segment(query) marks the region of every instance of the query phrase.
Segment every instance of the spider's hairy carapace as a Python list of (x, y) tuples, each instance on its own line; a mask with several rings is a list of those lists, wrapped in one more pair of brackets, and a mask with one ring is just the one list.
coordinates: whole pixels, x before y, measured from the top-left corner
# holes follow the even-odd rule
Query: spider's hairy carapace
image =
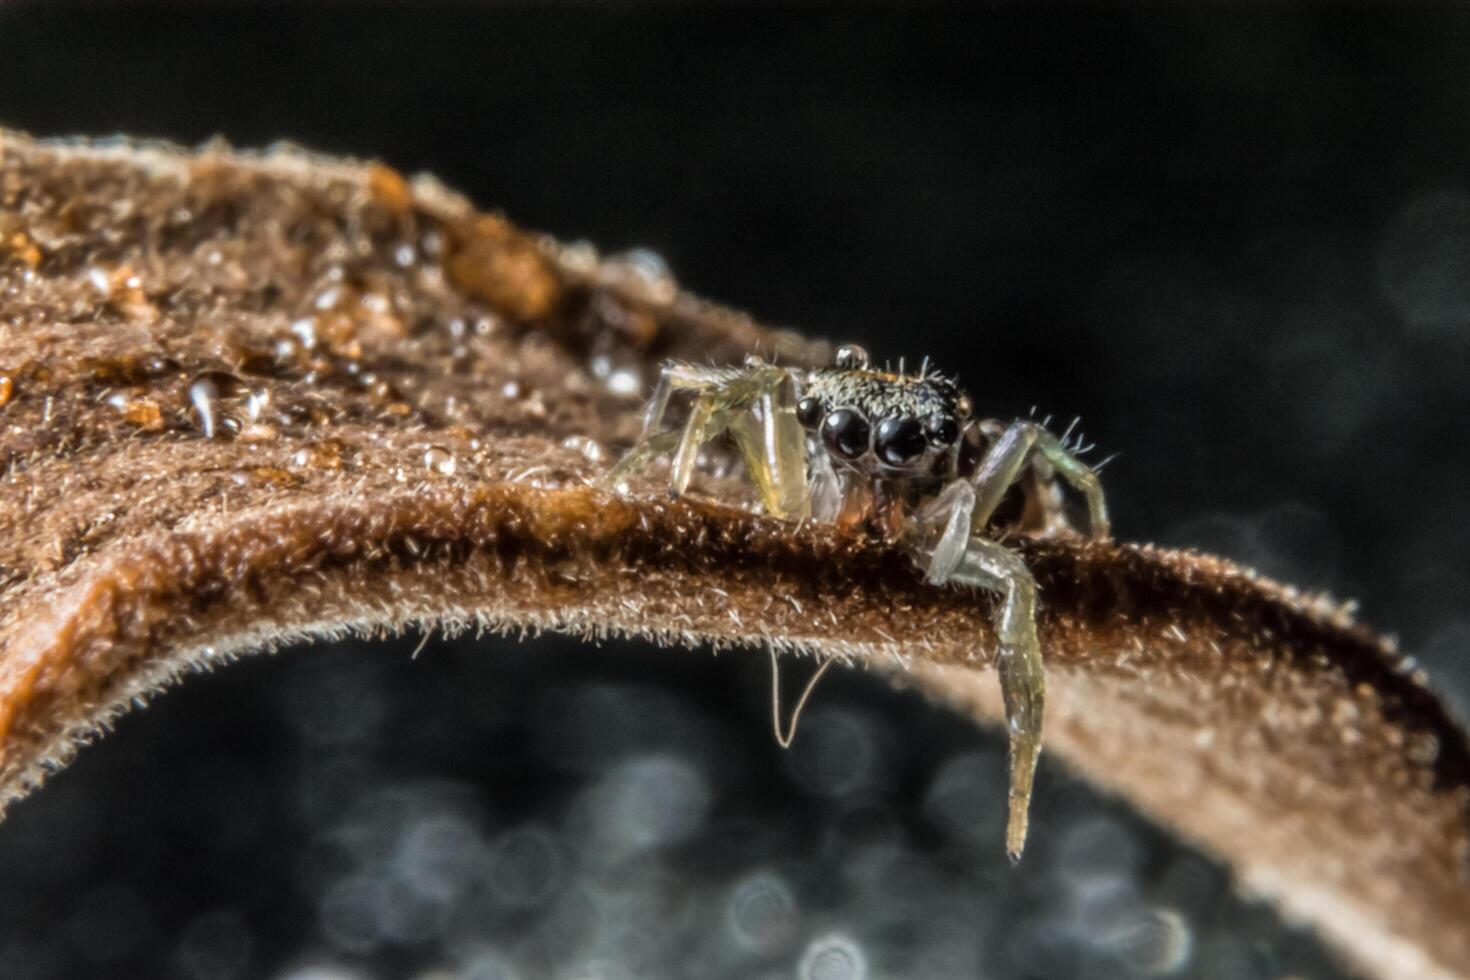
[[(1001, 597), (994, 619), (998, 643), (995, 653), (1007, 718), (1010, 747), (1010, 800), (1006, 847), (1013, 860), (1019, 860), (1025, 843), (1029, 803), (1040, 746), (1045, 682), (1035, 622), (1037, 597), (1035, 582), (1018, 553), (995, 538), (992, 524), (1002, 503), (1013, 490), (1022, 496), (1015, 529), (1032, 534), (1071, 533), (1058, 483), (1068, 484), (1085, 498), (1088, 511), (1086, 534), (1108, 536), (1107, 511), (1097, 473), (1042, 424), (972, 418), (972, 402), (954, 381), (925, 367), (917, 374), (875, 369), (861, 347), (840, 347), (832, 365), (812, 370), (780, 367), (752, 358), (741, 368), (707, 368), (677, 363), (666, 364), (645, 413), (642, 437), (603, 479), (612, 488), (661, 457), (671, 456), (671, 492), (687, 491), (701, 446), (724, 433), (732, 436), (766, 512), (781, 518), (862, 524), (901, 544), (931, 584), (984, 589)], [(683, 391), (692, 397), (684, 423), (665, 429), (663, 421), (673, 394)]]

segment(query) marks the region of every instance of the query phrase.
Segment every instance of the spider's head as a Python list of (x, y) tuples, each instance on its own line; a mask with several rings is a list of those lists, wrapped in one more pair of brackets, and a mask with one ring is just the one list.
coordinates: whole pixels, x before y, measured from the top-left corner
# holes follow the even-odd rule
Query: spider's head
[(839, 349), (835, 365), (809, 374), (796, 410), (799, 421), (812, 433), (837, 464), (882, 476), (947, 477), (954, 472), (967, 442), (963, 437), (971, 412), (970, 400), (953, 381), (925, 370), (916, 375), (870, 369), (867, 354), (861, 348), (849, 345)]

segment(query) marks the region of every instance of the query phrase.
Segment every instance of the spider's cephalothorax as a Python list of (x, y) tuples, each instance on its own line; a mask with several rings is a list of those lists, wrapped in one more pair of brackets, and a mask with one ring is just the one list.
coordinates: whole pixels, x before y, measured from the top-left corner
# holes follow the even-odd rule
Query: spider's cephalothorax
[(969, 400), (951, 380), (925, 370), (916, 376), (869, 369), (865, 352), (850, 346), (839, 351), (838, 365), (807, 372), (796, 410), (798, 421), (815, 436), (837, 464), (880, 478), (947, 479), (957, 475), (963, 461), (973, 467), (975, 453), (962, 460), (962, 432), (971, 410)]
[[(1027, 512), (1043, 515), (1033, 526), (1046, 531), (1070, 528), (1062, 510), (1058, 478), (1085, 496), (1088, 510), (1088, 534), (1107, 537), (1108, 515), (1097, 476), (1055, 435), (1037, 423), (971, 419), (970, 399), (950, 380), (925, 369), (914, 375), (872, 369), (862, 348), (844, 346), (829, 367), (808, 370), (779, 367), (751, 358), (743, 368), (703, 368), (677, 363), (666, 365), (647, 409), (641, 439), (603, 479), (614, 488), (661, 456), (672, 456), (672, 493), (686, 492), (701, 445), (724, 433), (731, 435), (767, 512), (780, 518), (871, 524), (901, 543), (931, 583), (981, 588), (1002, 597), (995, 617), (996, 659), (1008, 721), (1011, 777), (1007, 851), (1018, 860), (1026, 837), (1028, 807), (1040, 743), (1044, 680), (1035, 623), (1036, 584), (1020, 555), (991, 536), (992, 522), (1009, 491), (1021, 492)], [(687, 420), (680, 426), (661, 428), (672, 393), (681, 390), (693, 395)]]

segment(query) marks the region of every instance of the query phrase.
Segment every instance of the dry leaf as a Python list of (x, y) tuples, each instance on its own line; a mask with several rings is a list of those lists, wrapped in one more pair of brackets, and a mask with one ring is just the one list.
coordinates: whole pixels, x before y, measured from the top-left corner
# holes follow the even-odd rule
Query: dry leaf
[[(424, 179), (409, 182), (389, 169), (283, 152), (264, 156), (124, 144), (44, 144), (0, 130), (0, 800), (19, 799), (111, 718), (191, 668), (312, 635), (430, 623), (622, 633), (858, 658), (988, 720), (1000, 710), (992, 672), (967, 652), (989, 638), (989, 598), (924, 586), (903, 556), (855, 532), (783, 524), (751, 513), (745, 487), (707, 478), (698, 495), (672, 502), (651, 482), (634, 499), (617, 499), (588, 485), (634, 433), (639, 394), (665, 357), (734, 362), (753, 349), (800, 364), (825, 359), (826, 349), (685, 296), (645, 263), (610, 261), (530, 235)], [(1380, 977), (1449, 977), (1470, 974), (1470, 758), (1464, 734), (1390, 647), (1336, 609), (1210, 557), (1124, 545), (1059, 543), (1027, 547), (1045, 598), (1040, 627), (1049, 663), (1048, 760), (1064, 760), (1230, 862), (1240, 878), (1312, 924), (1359, 966)]]

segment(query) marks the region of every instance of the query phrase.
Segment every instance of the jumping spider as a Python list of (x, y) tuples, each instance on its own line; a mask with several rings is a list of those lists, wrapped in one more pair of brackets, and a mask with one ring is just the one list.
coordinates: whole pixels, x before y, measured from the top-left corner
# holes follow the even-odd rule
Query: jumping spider
[[(1037, 585), (1018, 553), (995, 539), (997, 511), (1007, 499), (1017, 498), (1022, 509), (1005, 525), (1033, 535), (1068, 530), (1058, 476), (1086, 498), (1089, 535), (1106, 539), (1110, 528), (1097, 472), (1077, 458), (1062, 438), (1032, 421), (973, 420), (970, 400), (953, 381), (923, 368), (917, 375), (876, 370), (860, 346), (840, 347), (832, 366), (811, 370), (780, 367), (751, 357), (741, 368), (717, 368), (667, 363), (644, 414), (642, 437), (603, 480), (613, 487), (659, 458), (672, 454), (672, 494), (686, 492), (702, 445), (725, 432), (732, 436), (765, 510), (776, 518), (868, 525), (906, 549), (930, 583), (982, 588), (1002, 596), (994, 621), (999, 643), (996, 658), (1008, 725), (1010, 778), (1007, 853), (1018, 861), (1026, 839), (1028, 807), (1040, 748), (1045, 678), (1035, 624)], [(686, 423), (671, 429), (661, 428), (672, 393), (687, 390), (693, 399)]]

